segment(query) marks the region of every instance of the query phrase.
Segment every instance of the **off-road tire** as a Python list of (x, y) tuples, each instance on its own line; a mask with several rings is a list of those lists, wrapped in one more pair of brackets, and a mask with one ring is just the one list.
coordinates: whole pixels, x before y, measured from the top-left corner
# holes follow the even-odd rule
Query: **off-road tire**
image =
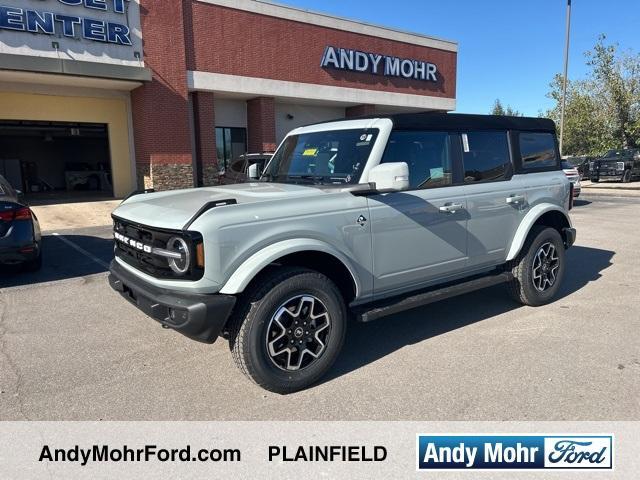
[[(276, 393), (285, 394), (301, 390), (317, 382), (333, 365), (343, 345), (346, 332), (347, 314), (343, 298), (335, 284), (326, 276), (316, 271), (297, 267), (280, 267), (258, 277), (239, 298), (231, 318), (229, 330), (229, 344), (235, 364), (245, 375), (262, 388)], [(314, 296), (322, 302), (329, 314), (331, 330), (327, 338), (324, 352), (307, 367), (296, 371), (283, 370), (275, 365), (268, 353), (267, 342), (268, 326), (279, 307), (290, 298), (303, 294)]]
[[(543, 226), (533, 226), (518, 256), (507, 265), (513, 275), (513, 280), (508, 283), (508, 290), (511, 296), (519, 303), (530, 306), (540, 306), (550, 303), (556, 295), (561, 285), (566, 267), (564, 243), (560, 234), (556, 229)], [(559, 261), (559, 267), (553, 285), (546, 290), (541, 292), (535, 288), (533, 280), (533, 264), (535, 256), (539, 248), (549, 242), (555, 247)]]

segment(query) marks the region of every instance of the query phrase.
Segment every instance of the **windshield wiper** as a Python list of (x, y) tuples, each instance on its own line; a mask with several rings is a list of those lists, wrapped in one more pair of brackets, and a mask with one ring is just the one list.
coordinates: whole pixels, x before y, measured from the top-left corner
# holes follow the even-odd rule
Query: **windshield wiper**
[(267, 181), (268, 182), (274, 182), (276, 183), (280, 180), (278, 180), (279, 178), (282, 182), (287, 176), (283, 174), (274, 174), (265, 172), (261, 175), (261, 179), (263, 179)]
[(307, 174), (303, 175), (288, 175), (287, 178), (295, 180), (298, 179), (311, 181), (315, 183), (316, 182), (323, 183), (325, 177), (321, 175), (316, 175)]

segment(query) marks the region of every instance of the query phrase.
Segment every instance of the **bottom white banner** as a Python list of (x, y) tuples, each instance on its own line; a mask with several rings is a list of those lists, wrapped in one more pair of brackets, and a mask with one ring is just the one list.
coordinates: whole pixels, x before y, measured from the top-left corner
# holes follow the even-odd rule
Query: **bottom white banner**
[(326, 422), (0, 422), (0, 479), (79, 478), (103, 479), (112, 478), (194, 479), (205, 478), (346, 478), (351, 479), (394, 478), (530, 479), (535, 478), (636, 479), (640, 468), (637, 451), (640, 445), (640, 422)]

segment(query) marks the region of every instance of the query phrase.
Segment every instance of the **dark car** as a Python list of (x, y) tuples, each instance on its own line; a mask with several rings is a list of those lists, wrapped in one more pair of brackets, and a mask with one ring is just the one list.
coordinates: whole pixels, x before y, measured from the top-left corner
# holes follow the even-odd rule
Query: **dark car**
[(581, 177), (579, 172), (577, 168), (573, 166), (569, 161), (561, 161), (561, 166), (565, 174), (573, 186), (573, 194), (574, 198), (580, 197), (581, 189)]
[(591, 173), (591, 181), (596, 182), (603, 180), (612, 179), (621, 181), (625, 183), (629, 182), (640, 177), (640, 149), (611, 149), (603, 157), (595, 160), (593, 166)]
[(590, 177), (591, 166), (595, 158), (586, 156), (567, 157), (566, 161), (578, 170), (581, 179), (589, 179)]
[(0, 266), (18, 266), (28, 271), (35, 271), (40, 269), (42, 261), (40, 226), (34, 213), (22, 200), (20, 192), (14, 190), (4, 178), (0, 175)]
[(231, 184), (244, 183), (248, 181), (248, 171), (250, 166), (254, 164), (258, 164), (258, 168), (260, 172), (264, 171), (264, 168), (273, 155), (269, 153), (258, 153), (252, 154), (241, 155), (231, 162), (230, 166), (220, 177), (220, 184)]

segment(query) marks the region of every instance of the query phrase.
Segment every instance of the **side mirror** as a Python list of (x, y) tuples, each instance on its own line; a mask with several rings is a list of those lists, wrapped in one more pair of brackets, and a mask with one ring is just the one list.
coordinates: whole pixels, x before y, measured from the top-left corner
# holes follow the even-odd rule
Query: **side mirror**
[(24, 194), (21, 190), (17, 190), (17, 189), (15, 190), (17, 199), (19, 202), (23, 202), (24, 200)]
[(247, 176), (249, 180), (259, 180), (262, 172), (261, 173), (259, 165), (258, 163), (254, 163), (249, 166)]
[(385, 163), (378, 165), (370, 170), (368, 181), (375, 184), (378, 191), (401, 191), (409, 189), (409, 171), (407, 163), (403, 162), (395, 162), (393, 163)]

